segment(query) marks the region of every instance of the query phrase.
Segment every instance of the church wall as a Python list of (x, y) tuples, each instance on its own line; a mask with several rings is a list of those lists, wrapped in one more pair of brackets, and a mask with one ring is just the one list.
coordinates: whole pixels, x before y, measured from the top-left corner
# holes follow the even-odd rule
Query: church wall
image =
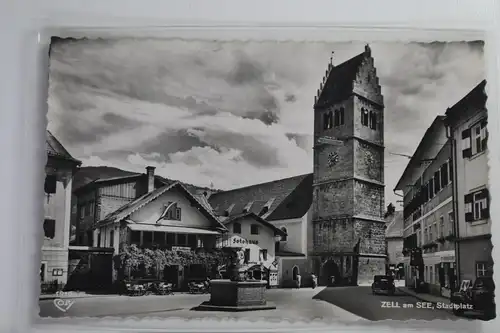
[[(327, 145), (322, 145), (315, 148), (317, 152), (314, 156), (314, 182), (321, 182), (337, 178), (337, 179), (353, 177), (353, 171), (352, 167), (353, 161), (353, 139), (345, 141), (343, 145), (339, 146)], [(330, 166), (328, 164), (329, 154), (338, 154), (338, 160), (334, 165)]]
[(354, 203), (353, 190), (352, 192), (353, 180), (347, 180), (345, 181), (341, 181), (323, 184), (314, 187), (313, 192), (313, 220), (315, 220), (339, 215), (352, 214)]
[(381, 219), (384, 213), (384, 187), (375, 185), (365, 182), (354, 181), (354, 206), (353, 210), (355, 215), (362, 215), (369, 216)]
[(381, 222), (377, 222), (369, 221), (365, 220), (355, 219), (353, 225), (354, 232), (355, 236), (354, 235), (355, 240), (361, 239), (360, 244), (360, 253), (377, 254), (384, 255), (386, 251), (385, 244), (385, 223)]
[(313, 249), (314, 253), (341, 252), (353, 252), (353, 249), (357, 240), (355, 237), (355, 230), (353, 226), (352, 219), (347, 217), (340, 218), (332, 218), (313, 222)]
[(361, 141), (355, 140), (353, 143), (355, 160), (354, 175), (363, 178), (380, 182), (384, 182), (383, 167), (383, 150), (367, 143)]

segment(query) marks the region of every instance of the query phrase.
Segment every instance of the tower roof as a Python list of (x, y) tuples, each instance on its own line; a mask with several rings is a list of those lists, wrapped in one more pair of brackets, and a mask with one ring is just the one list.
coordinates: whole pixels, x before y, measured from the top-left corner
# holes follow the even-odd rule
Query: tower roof
[(365, 47), (365, 51), (358, 55), (336, 66), (335, 66), (330, 62), (324, 76), (316, 95), (314, 107), (320, 106), (329, 103), (334, 103), (345, 99), (353, 92), (353, 83), (361, 65), (366, 58), (371, 56), (371, 50), (368, 44)]

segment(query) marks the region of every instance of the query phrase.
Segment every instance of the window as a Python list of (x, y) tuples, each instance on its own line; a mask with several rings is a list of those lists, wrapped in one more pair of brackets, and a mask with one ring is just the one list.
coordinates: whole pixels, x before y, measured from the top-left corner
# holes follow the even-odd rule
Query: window
[(377, 127), (377, 116), (375, 112), (371, 111), (370, 112), (370, 123), (369, 125), (370, 129), (374, 129), (374, 131)]
[(441, 166), (440, 170), (441, 184), (441, 188), (444, 188), (449, 182), (449, 177), (448, 172), (449, 168), (448, 165), (448, 161)]
[(440, 190), (441, 188), (440, 177), (440, 171), (436, 171), (434, 174), (434, 191), (436, 195)]
[(114, 230), (111, 230), (110, 232), (110, 236), (109, 247), (114, 247)]
[(186, 234), (177, 234), (177, 245), (182, 245), (180, 246), (187, 245), (187, 239)]
[(425, 266), (424, 277), (425, 282), (429, 282), (429, 267), (427, 266)]
[(94, 202), (90, 202), (89, 205), (89, 215), (92, 216), (94, 215)]
[(171, 233), (167, 233), (166, 239), (166, 243), (169, 245), (174, 245), (175, 243), (175, 234)]
[(434, 240), (433, 235), (433, 226), (435, 229), (436, 224), (434, 223), (433, 225), (429, 226), (429, 240), (428, 238), (429, 243), (433, 241)]
[(53, 239), (55, 236), (55, 220), (53, 219), (45, 219), (44, 222), (43, 227), (44, 231), (44, 235), (46, 238)]
[(97, 239), (97, 247), (100, 247), (101, 245), (101, 234), (99, 231)]
[(424, 230), (424, 244), (426, 244), (428, 240), (428, 230), (427, 226)]
[(45, 179), (44, 188), (46, 194), (54, 194), (56, 193), (57, 181), (57, 177), (54, 175), (46, 175)]
[(192, 248), (196, 248), (197, 246), (197, 236), (194, 234), (189, 234), (187, 237), (187, 242), (188, 246)]
[(443, 237), (444, 235), (444, 216), (440, 216), (439, 221), (439, 237)]
[(286, 240), (287, 242), (287, 229), (284, 227), (281, 228), (281, 230), (286, 234), (283, 236), (281, 236), (281, 241), (285, 242)]
[(454, 233), (454, 213), (453, 211), (448, 213), (449, 228), (448, 235), (453, 235)]
[(339, 111), (340, 123), (340, 125), (344, 125), (345, 123), (345, 111), (344, 107), (341, 107)]
[(81, 206), (80, 209), (80, 217), (82, 220), (85, 216), (85, 206)]
[(333, 118), (331, 110), (330, 112), (325, 112), (323, 115), (323, 129), (330, 129), (332, 128)]
[(434, 190), (434, 178), (431, 178), (429, 181), (429, 200), (433, 198), (435, 193)]
[(259, 229), (258, 225), (254, 224), (252, 224), (251, 227), (251, 234), (254, 235), (258, 235), (259, 233)]
[(147, 244), (152, 243), (153, 239), (153, 232), (149, 231), (143, 231), (143, 243)]
[(261, 250), (262, 252), (262, 257), (263, 261), (267, 261), (268, 259), (268, 253), (267, 249), (263, 249)]
[(131, 243), (135, 243), (136, 244), (140, 242), (140, 231), (132, 231), (131, 234)]
[(234, 223), (233, 226), (233, 233), (236, 234), (241, 234), (241, 224), (239, 223)]
[(430, 267), (429, 265), (429, 283), (432, 284), (434, 283), (433, 279), (434, 277), (433, 268), (435, 268), (431, 265)]
[(487, 188), (479, 191), (465, 195), (464, 199), (465, 209), (465, 221), (470, 222), (489, 218), (489, 204), (488, 206), (489, 196)]
[(421, 245), (421, 230), (420, 230), (416, 233), (417, 237), (417, 247), (420, 247)]
[(364, 109), (366, 108), (361, 108), (361, 122), (363, 126), (368, 126), (369, 124), (369, 119), (368, 110)]
[(469, 158), (474, 155), (478, 154), (486, 150), (487, 146), (487, 142), (488, 134), (486, 124), (487, 126), (487, 120), (482, 120), (474, 125), (470, 128), (462, 131), (462, 156), (465, 158)]
[(476, 262), (476, 277), (480, 277), (487, 276), (487, 264), (484, 262)]

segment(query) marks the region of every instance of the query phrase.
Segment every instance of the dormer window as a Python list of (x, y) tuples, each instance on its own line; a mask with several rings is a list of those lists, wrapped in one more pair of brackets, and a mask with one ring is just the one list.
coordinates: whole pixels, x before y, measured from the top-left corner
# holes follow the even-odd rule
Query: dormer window
[(254, 235), (258, 235), (259, 233), (259, 226), (256, 224), (252, 224), (251, 227), (251, 234)]
[(241, 234), (241, 224), (239, 223), (234, 223), (233, 226), (233, 233), (236, 234)]
[(259, 216), (263, 216), (264, 215), (270, 210), (271, 206), (273, 203), (275, 199), (275, 197), (273, 197), (269, 199), (261, 210), (261, 213), (260, 211)]
[(235, 205), (234, 203), (232, 204), (225, 210), (224, 215), (225, 216), (227, 217), (230, 216), (231, 212), (233, 209)]
[(169, 202), (168, 204), (164, 206), (164, 210), (160, 217), (158, 221), (163, 220), (170, 220), (181, 221), (182, 217), (181, 210), (181, 208), (177, 206), (177, 203), (173, 202)]
[(244, 206), (243, 213), (247, 213), (250, 212), (251, 207), (253, 203), (253, 201), (249, 202), (245, 207)]

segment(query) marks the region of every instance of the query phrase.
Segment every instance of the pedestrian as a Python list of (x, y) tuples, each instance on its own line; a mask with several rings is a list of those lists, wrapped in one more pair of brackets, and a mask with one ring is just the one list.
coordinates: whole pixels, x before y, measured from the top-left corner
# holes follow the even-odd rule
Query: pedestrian
[(311, 274), (312, 284), (312, 289), (315, 289), (317, 285), (317, 278), (315, 274), (313, 274), (315, 273)]
[(297, 274), (296, 279), (297, 289), (300, 289), (301, 285), (301, 278), (300, 274)]
[(334, 286), (335, 284), (335, 276), (331, 276), (330, 279), (331, 286)]

